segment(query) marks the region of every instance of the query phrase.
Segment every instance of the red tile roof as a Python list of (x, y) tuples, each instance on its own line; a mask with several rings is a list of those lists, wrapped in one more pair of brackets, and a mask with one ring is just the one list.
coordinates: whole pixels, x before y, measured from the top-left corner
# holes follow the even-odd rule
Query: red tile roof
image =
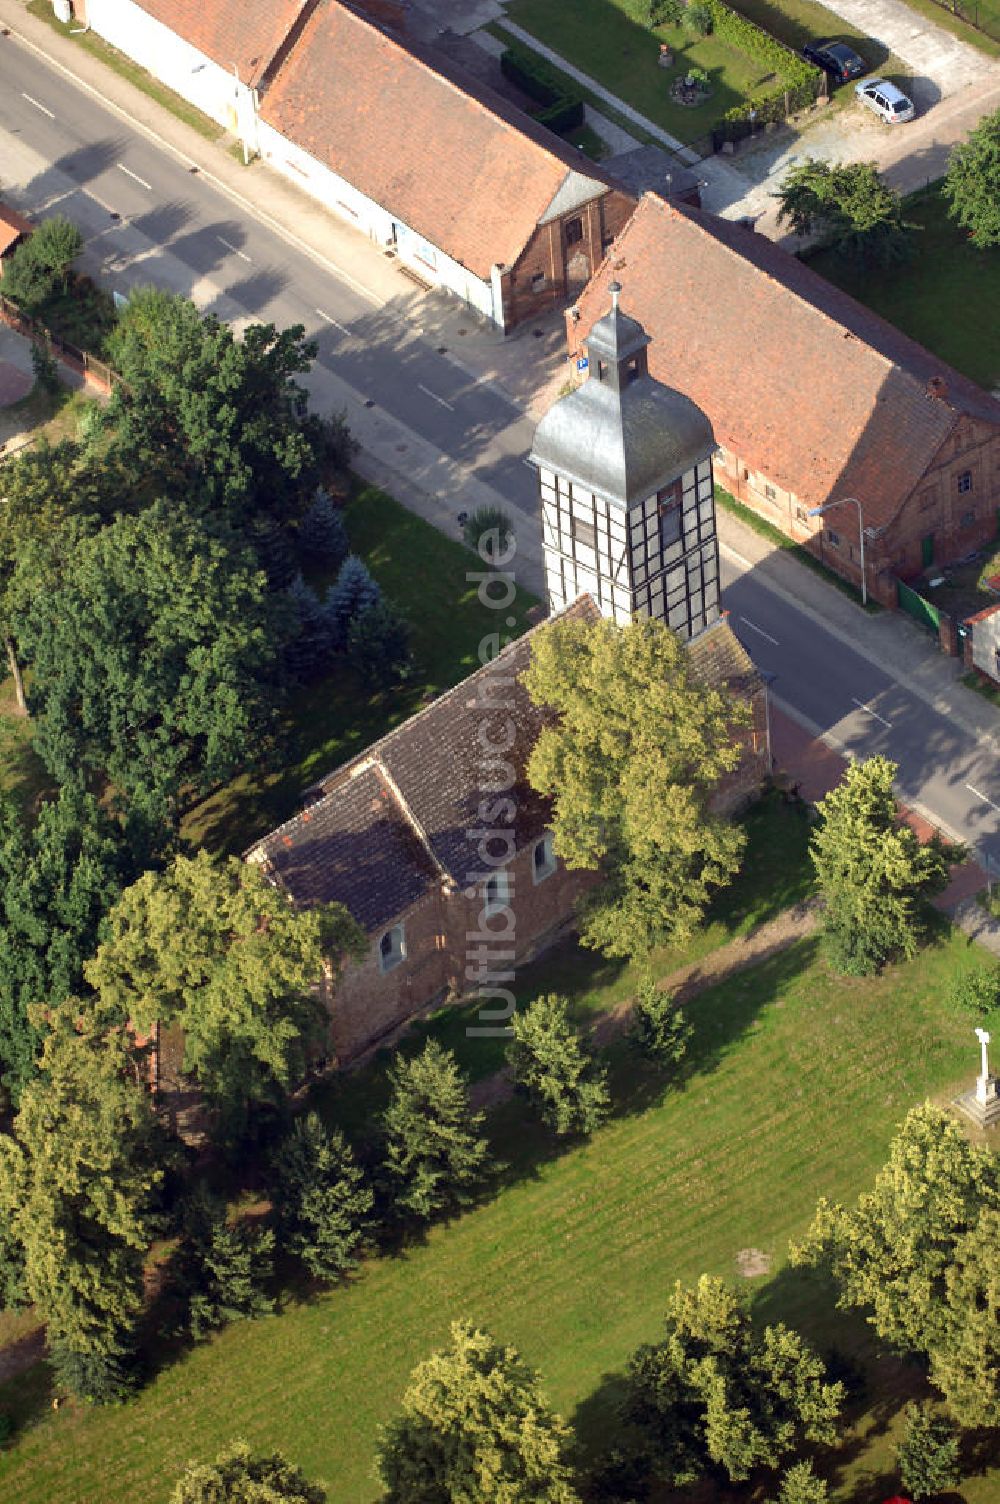
[(139, 7), (228, 71), (237, 65), (242, 83), (258, 84), (287, 37), (297, 18), (314, 0), (135, 0)]
[(495, 264), (513, 265), (570, 173), (594, 182), (590, 199), (608, 190), (609, 182), (584, 158), (466, 74), (458, 76), (443, 55), (426, 56), (415, 46), (403, 46), (371, 22), (333, 0), (320, 0), (261, 102), (262, 119), (484, 281)]
[(862, 498), (869, 525), (883, 526), (891, 520), (963, 415), (1000, 426), (1000, 402), (764, 237), (740, 225), (646, 194), (578, 302), (580, 321), (570, 328), (574, 348), (608, 307), (608, 285), (615, 277), (622, 283), (621, 307), (651, 334), (650, 372), (693, 398), (708, 414), (719, 442), (747, 466), (794, 495), (804, 507), (821, 505), (835, 493)]
[(32, 233), (35, 227), (34, 222), (9, 206), (0, 203), (0, 257), (4, 254), (24, 236)]

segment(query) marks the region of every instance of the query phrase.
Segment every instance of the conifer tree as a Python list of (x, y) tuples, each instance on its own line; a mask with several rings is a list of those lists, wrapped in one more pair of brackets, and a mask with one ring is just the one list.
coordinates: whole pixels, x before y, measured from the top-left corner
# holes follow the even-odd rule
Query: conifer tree
[(489, 1170), (488, 1142), (480, 1135), (484, 1115), (471, 1111), (467, 1084), (452, 1053), (430, 1039), (420, 1055), (410, 1058), (399, 1056), (388, 1073), (393, 1095), (383, 1117), (386, 1146), (385, 1166), (395, 1205), (400, 1211), (425, 1221), (468, 1204)]
[(960, 1477), (958, 1462), (958, 1439), (954, 1428), (945, 1417), (936, 1414), (930, 1404), (911, 1404), (907, 1406), (903, 1436), (897, 1448), (897, 1461), (903, 1486), (916, 1502), (956, 1487)]
[(189, 1463), (171, 1495), (170, 1504), (326, 1504), (327, 1495), (324, 1489), (306, 1479), (302, 1472), (277, 1452), (261, 1455), (253, 1454), (245, 1442), (235, 1442), (220, 1453), (213, 1464)]
[(507, 1050), (507, 1059), (512, 1071), (515, 1087), (557, 1134), (591, 1133), (606, 1117), (610, 1105), (604, 1069), (593, 1061), (578, 1034), (568, 1022), (566, 1000), (554, 994), (540, 996), (523, 1012), (515, 1013), (512, 1022), (513, 1040)]
[(319, 487), (299, 524), (298, 543), (301, 556), (306, 564), (321, 564), (328, 569), (339, 568), (349, 550), (349, 541), (342, 509), (335, 505), (328, 492)]
[(183, 1234), (177, 1257), (177, 1283), (187, 1305), (189, 1329), (195, 1340), (235, 1320), (263, 1316), (273, 1311), (273, 1302), (265, 1292), (273, 1273), (274, 1232), (269, 1228), (252, 1228), (244, 1221), (230, 1221), (224, 1204), (199, 1187), (191, 1196), (185, 1209)]
[(338, 1129), (328, 1130), (315, 1112), (297, 1121), (273, 1157), (273, 1194), (283, 1246), (298, 1257), (314, 1277), (327, 1280), (339, 1279), (357, 1265), (360, 1250), (370, 1231), (374, 1197), (346, 1139)]
[(349, 628), (355, 618), (379, 605), (382, 599), (381, 591), (364, 562), (356, 554), (348, 554), (341, 567), (336, 580), (327, 595), (324, 608), (333, 643), (339, 651), (347, 646)]

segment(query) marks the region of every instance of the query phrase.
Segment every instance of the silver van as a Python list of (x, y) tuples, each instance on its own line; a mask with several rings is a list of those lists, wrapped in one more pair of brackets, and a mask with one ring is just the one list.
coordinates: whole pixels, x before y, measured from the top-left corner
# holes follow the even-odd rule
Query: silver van
[(915, 109), (912, 101), (893, 84), (878, 78), (874, 78), (856, 84), (855, 91), (860, 100), (888, 124), (905, 123), (915, 118)]

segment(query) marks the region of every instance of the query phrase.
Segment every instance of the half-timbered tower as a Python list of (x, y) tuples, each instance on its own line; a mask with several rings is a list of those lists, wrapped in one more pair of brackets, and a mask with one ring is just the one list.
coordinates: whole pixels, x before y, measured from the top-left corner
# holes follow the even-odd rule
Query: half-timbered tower
[(709, 418), (688, 397), (649, 376), (647, 361), (648, 336), (642, 326), (619, 309), (620, 284), (611, 283), (612, 309), (592, 327), (586, 347), (587, 376), (579, 388), (556, 402), (537, 426), (530, 458), (539, 472), (546, 579), (551, 610), (558, 611), (587, 591), (604, 615), (624, 622), (636, 615), (658, 617), (688, 640), (719, 619), (719, 560), (711, 461), (716, 445)]

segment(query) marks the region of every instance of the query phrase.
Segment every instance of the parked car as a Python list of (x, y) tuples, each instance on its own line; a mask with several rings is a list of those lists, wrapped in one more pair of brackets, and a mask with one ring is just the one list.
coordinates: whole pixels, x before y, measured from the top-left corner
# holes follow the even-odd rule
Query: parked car
[(855, 85), (855, 91), (862, 103), (871, 109), (884, 121), (889, 124), (903, 123), (912, 120), (915, 116), (915, 108), (911, 100), (894, 85), (882, 79), (876, 78)]
[(844, 82), (862, 77), (867, 71), (867, 65), (859, 55), (845, 43), (834, 41), (824, 41), (807, 44), (802, 50), (802, 56), (825, 72), (836, 82)]

